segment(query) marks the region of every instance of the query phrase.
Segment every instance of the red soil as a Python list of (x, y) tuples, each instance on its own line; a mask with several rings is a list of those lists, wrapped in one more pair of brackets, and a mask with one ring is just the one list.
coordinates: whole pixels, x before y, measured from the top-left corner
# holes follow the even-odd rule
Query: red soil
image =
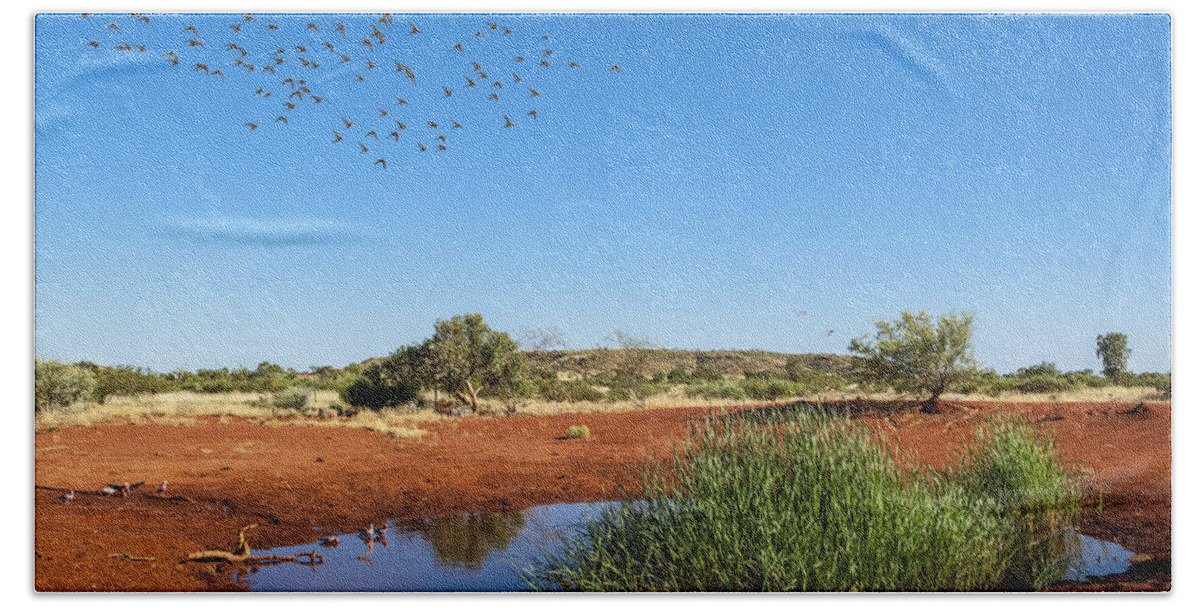
[[(78, 491), (73, 503), (59, 503), (57, 490), (35, 490), (35, 588), (40, 591), (128, 590), (148, 591), (245, 590), (227, 574), (197, 563), (179, 564), (188, 553), (208, 549), (233, 550), (241, 525), (260, 524), (246, 535), (255, 548), (312, 542), (333, 528), (352, 529), (388, 519), (428, 518), (452, 513), (512, 510), (542, 504), (613, 499), (634, 479), (631, 467), (670, 452), (671, 443), (686, 439), (688, 422), (702, 419), (711, 411), (701, 407), (632, 412), (501, 418), (471, 418), (428, 425), (429, 434), (418, 440), (396, 440), (362, 429), (287, 426), (269, 427), (241, 420), (224, 424), (208, 418), (191, 427), (140, 425), (68, 428), (35, 436), (35, 484)], [(973, 438), (977, 421), (999, 412), (1019, 413), (1055, 434), (1058, 452), (1068, 467), (1094, 471), (1084, 479), (1089, 502), (1104, 509), (1087, 508), (1082, 532), (1120, 544), (1149, 558), (1125, 573), (1071, 590), (1169, 590), (1171, 582), (1171, 404), (1150, 404), (1148, 413), (1119, 413), (1131, 405), (1082, 403), (971, 403), (944, 404), (942, 414), (928, 415), (911, 410), (891, 415), (863, 414), (907, 455), (938, 467), (954, 462), (955, 446)], [(97, 496), (94, 491), (112, 482), (148, 482), (126, 499)], [(567, 427), (582, 424), (591, 428), (589, 440), (562, 440)], [(167, 495), (188, 498), (188, 502), (156, 500), (154, 489), (163, 478), (169, 480)], [(156, 558), (152, 561), (132, 561), (112, 554)]]

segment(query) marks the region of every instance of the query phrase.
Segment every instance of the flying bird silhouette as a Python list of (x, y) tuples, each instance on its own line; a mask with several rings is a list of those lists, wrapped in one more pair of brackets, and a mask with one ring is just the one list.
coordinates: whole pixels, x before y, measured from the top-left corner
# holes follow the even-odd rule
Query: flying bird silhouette
[(335, 134), (335, 139), (333, 143), (336, 143), (341, 141), (344, 139), (342, 135), (335, 130), (333, 130), (334, 136)]
[(386, 170), (387, 168), (386, 160), (382, 158), (381, 158), (376, 161), (375, 160), (375, 164), (378, 164), (382, 166), (382, 168)]
[(347, 129), (351, 127), (352, 127), (353, 123), (352, 121), (345, 119), (347, 118), (342, 117), (341, 119), (345, 125)]
[(288, 121), (286, 117), (282, 116), (278, 116), (276, 120), (276, 122), (282, 122), (288, 125)]
[(508, 128), (513, 126), (515, 125), (511, 121), (507, 115), (504, 116), (505, 120), (505, 123), (504, 128)]
[(248, 126), (252, 131), (257, 129), (259, 124), (253, 123), (248, 122), (244, 124), (246, 125), (244, 126)]
[(409, 22), (410, 28), (411, 28), (410, 35), (414, 34), (418, 34), (422, 32), (413, 24), (415, 23)]
[(361, 153), (365, 153), (369, 151), (369, 148), (365, 145), (359, 141), (359, 145), (361, 149)]

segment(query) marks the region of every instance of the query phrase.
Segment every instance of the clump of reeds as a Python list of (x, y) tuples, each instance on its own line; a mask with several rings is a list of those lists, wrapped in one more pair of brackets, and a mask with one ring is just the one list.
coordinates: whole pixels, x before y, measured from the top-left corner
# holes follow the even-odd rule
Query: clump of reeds
[(863, 427), (843, 418), (799, 412), (785, 420), (711, 419), (694, 431), (690, 442), (676, 451), (670, 465), (648, 464), (643, 482), (645, 501), (628, 501), (585, 524), (560, 553), (552, 554), (532, 569), (534, 586), (589, 591), (682, 590), (739, 591), (828, 591), (987, 590), (1010, 586), (1012, 567), (1038, 569), (1015, 579), (1040, 584), (1053, 580), (1051, 560), (1025, 559), (1038, 518), (1079, 507), (1067, 476), (1046, 466), (1053, 458), (1051, 447), (1014, 422), (992, 426), (964, 456), (964, 465), (954, 472), (907, 471)]

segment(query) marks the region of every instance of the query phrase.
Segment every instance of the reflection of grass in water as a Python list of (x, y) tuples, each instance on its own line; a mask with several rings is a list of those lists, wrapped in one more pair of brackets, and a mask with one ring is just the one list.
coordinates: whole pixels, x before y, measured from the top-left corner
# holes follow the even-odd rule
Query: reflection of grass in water
[(964, 452), (964, 466), (945, 475), (925, 469), (905, 474), (888, 449), (870, 437), (865, 428), (845, 419), (797, 411), (784, 419), (754, 421), (741, 419), (712, 420), (694, 431), (691, 443), (678, 450), (671, 465), (648, 467), (643, 484), (648, 501), (636, 510), (627, 505), (605, 512), (568, 545), (561, 557), (547, 555), (530, 576), (539, 586), (586, 590), (972, 590), (1039, 587), (1061, 578), (1066, 563), (1052, 541), (1068, 514), (1078, 510), (1077, 492), (1060, 470), (1056, 477), (1052, 447), (1014, 422), (990, 427), (973, 449)]
[(432, 547), (435, 559), (439, 564), (479, 570), (487, 556), (493, 551), (506, 549), (513, 540), (519, 536), (526, 523), (525, 512), (503, 512), (499, 513), (476, 513), (447, 517), (420, 523), (416, 527), (422, 536)]

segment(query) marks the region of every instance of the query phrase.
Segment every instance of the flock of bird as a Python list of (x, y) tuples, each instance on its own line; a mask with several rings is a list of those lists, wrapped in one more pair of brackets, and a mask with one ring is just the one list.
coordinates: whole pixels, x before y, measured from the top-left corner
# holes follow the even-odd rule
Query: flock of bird
[[(294, 15), (279, 19), (250, 15), (232, 16), (224, 31), (203, 31), (192, 23), (180, 29), (177, 49), (150, 49), (144, 44), (131, 42), (152, 19), (145, 14), (131, 13), (115, 22), (104, 24), (102, 38), (85, 43), (94, 49), (141, 53), (165, 51), (160, 56), (169, 65), (218, 82), (236, 84), (264, 102), (269, 113), (246, 119), (243, 127), (252, 133), (268, 125), (283, 127), (304, 116), (306, 110), (338, 100), (359, 102), (364, 94), (379, 93), (380, 87), (353, 88), (372, 79), (384, 79), (389, 98), (378, 102), (370, 116), (337, 114), (337, 122), (328, 125), (328, 141), (375, 159), (373, 164), (387, 170), (389, 155), (395, 154), (403, 139), (406, 148), (417, 153), (448, 151), (458, 130), (477, 128), (511, 129), (522, 120), (537, 120), (548, 73), (581, 69), (580, 63), (556, 55), (549, 34), (537, 34), (528, 50), (485, 65), (483, 56), (467, 55), (499, 41), (517, 40), (519, 33), (499, 21), (487, 21), (443, 51), (449, 60), (461, 62), (460, 82), (432, 82), (408, 64), (417, 45), (425, 44), (422, 28), (412, 21), (397, 24), (391, 14), (354, 16), (338, 15), (332, 27)], [(452, 98), (471, 96), (484, 100), (492, 115), (463, 115), (464, 107), (444, 102)], [(413, 103), (420, 97), (443, 100), (439, 108), (418, 113)], [(602, 68), (616, 75), (621, 71), (616, 64)]]

